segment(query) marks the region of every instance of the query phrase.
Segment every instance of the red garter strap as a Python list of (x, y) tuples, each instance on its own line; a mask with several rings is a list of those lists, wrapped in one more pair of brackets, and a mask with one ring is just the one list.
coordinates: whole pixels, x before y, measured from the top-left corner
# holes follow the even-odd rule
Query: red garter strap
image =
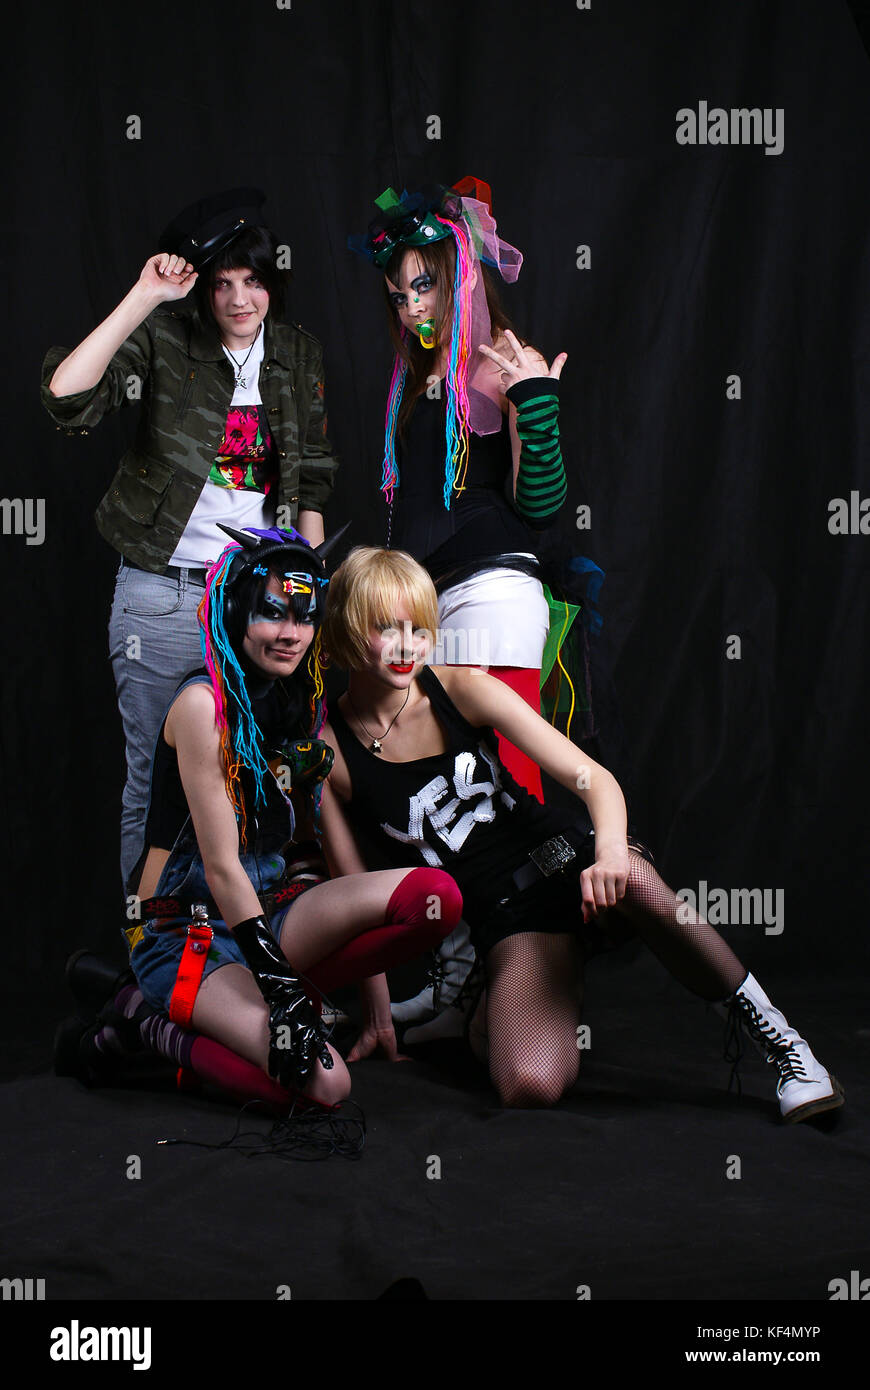
[(169, 1016), (171, 1021), (183, 1027), (189, 1027), (196, 996), (200, 986), (209, 948), (213, 938), (212, 928), (208, 925), (193, 922), (188, 927), (186, 940), (169, 1006)]

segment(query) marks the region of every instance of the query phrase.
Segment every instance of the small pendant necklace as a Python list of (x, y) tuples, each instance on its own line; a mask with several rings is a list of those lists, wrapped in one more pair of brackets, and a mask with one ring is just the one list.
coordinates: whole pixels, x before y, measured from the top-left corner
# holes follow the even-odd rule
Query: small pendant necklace
[(247, 378), (241, 374), (251, 354), (258, 339), (262, 325), (260, 325), (251, 344), (245, 357), (241, 363), (238, 363), (230, 349), (224, 344), (224, 350), (229, 357), (235, 369), (235, 387), (243, 389), (247, 388)]
[(363, 722), (348, 690), (348, 700), (359, 723), (368, 737), (372, 740), (369, 746), (369, 751), (380, 754), (382, 750), (382, 742), (387, 736), (407, 704), (411, 691), (412, 686), (409, 684), (405, 699), (386, 729), (380, 736), (373, 735)]

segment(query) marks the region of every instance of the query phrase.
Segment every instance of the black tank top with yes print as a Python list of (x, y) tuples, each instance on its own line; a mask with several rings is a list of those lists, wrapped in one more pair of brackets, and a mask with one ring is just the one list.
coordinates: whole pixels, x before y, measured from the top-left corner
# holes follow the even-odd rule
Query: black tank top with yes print
[(441, 867), (455, 878), (464, 897), (464, 915), (470, 924), (501, 899), (516, 893), (512, 872), (528, 861), (529, 851), (569, 828), (586, 835), (585, 809), (578, 805), (577, 814), (543, 806), (514, 780), (498, 758), (496, 737), (491, 728), (474, 728), (458, 710), (431, 669), (424, 666), (418, 678), (448, 742), (446, 752), (402, 763), (390, 763), (361, 744), (335, 705), (329, 716), (350, 774), (352, 790), (346, 809), (354, 828), (374, 843), (393, 867), (418, 866)]

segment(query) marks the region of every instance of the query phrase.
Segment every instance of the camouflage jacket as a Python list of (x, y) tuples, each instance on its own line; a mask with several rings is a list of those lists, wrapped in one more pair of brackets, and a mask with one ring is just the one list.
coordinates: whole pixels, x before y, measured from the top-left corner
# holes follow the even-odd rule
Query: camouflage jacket
[[(87, 434), (108, 412), (142, 400), (135, 445), (122, 457), (117, 473), (94, 515), (102, 536), (129, 560), (147, 570), (162, 573), (166, 569), (209, 474), (222, 436), (234, 388), (232, 369), (215, 333), (204, 328), (187, 307), (176, 304), (159, 305), (121, 346), (96, 387), (65, 397), (53, 397), (47, 383), (70, 349), (51, 348), (43, 364), (42, 401), (59, 428), (71, 435)], [(278, 458), (279, 476), (274, 498), (284, 524), (295, 521), (300, 508), (322, 512), (331, 491), (338, 464), (327, 438), (321, 348), (315, 339), (299, 327), (267, 322), (259, 386)]]

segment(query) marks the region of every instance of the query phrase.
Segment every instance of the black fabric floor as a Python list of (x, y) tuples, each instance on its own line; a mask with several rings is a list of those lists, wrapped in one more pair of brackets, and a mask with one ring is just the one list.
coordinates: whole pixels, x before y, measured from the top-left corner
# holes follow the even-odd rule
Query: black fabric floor
[[(767, 1068), (752, 1055), (742, 1064), (743, 1095), (728, 1094), (719, 1018), (665, 976), (655, 960), (595, 961), (589, 970), (584, 1017), (592, 1032), (576, 1090), (553, 1111), (502, 1111), (485, 1077), (456, 1045), (399, 1066), (371, 1061), (354, 1067), (354, 1096), (368, 1119), (366, 1147), (359, 1161), (288, 1162), (156, 1142), (168, 1136), (218, 1144), (232, 1133), (237, 1111), (201, 1097), (130, 1089), (88, 1090), (51, 1072), (48, 1043), (64, 1002), (53, 999), (40, 1016), (9, 1006), (2, 1171), (4, 1275), (45, 1279), (45, 1299), (277, 1299), (340, 1300), (375, 1300), (400, 1279), (416, 1279), (431, 1300), (576, 1300), (585, 1294), (596, 1300), (829, 1300), (831, 1280), (870, 1273), (870, 1219), (866, 1203), (868, 1163), (866, 991), (859, 980), (762, 981), (847, 1089), (847, 1105), (831, 1124), (781, 1125)], [(133, 1155), (141, 1158), (141, 1177), (127, 1177)], [(270, 1122), (258, 1117), (245, 1127), (267, 1131)]]

